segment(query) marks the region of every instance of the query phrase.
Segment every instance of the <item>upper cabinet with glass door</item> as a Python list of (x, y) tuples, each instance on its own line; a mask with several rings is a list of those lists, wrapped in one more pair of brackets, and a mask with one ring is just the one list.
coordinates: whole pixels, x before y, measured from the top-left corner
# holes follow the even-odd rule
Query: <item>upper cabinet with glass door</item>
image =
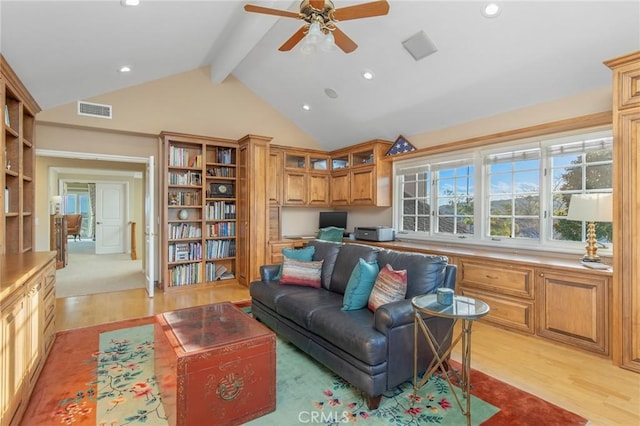
[(392, 146), (391, 142), (380, 140), (372, 140), (331, 153), (331, 205), (336, 206), (356, 205), (361, 206), (391, 206), (391, 161), (385, 158), (386, 152)]

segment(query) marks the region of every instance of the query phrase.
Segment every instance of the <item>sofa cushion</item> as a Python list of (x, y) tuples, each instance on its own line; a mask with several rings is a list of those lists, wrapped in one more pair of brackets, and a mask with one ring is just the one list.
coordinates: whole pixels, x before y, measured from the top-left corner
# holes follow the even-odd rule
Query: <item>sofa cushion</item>
[(346, 311), (351, 310), (358, 310), (366, 307), (368, 302), (369, 297), (379, 271), (378, 262), (367, 262), (360, 258), (358, 263), (354, 268), (345, 290), (342, 310)]
[[(285, 258), (288, 258), (300, 261), (309, 261), (313, 260), (313, 256), (315, 252), (315, 247), (311, 246), (307, 246), (302, 248), (297, 249), (289, 248), (283, 248), (281, 251), (283, 255), (283, 264)], [(274, 280), (278, 280), (281, 278), (282, 270), (282, 264), (279, 272), (274, 278)]]
[(276, 312), (283, 317), (309, 330), (310, 319), (316, 311), (326, 308), (330, 308), (334, 311), (339, 312), (342, 305), (342, 295), (320, 289), (306, 287), (297, 287), (307, 290), (302, 292), (297, 292), (289, 294), (278, 299), (276, 306)]
[(350, 243), (343, 246), (340, 251), (336, 260), (331, 279), (329, 290), (336, 293), (343, 295), (352, 272), (360, 258), (367, 262), (375, 261), (379, 250), (378, 248), (371, 246)]
[(351, 311), (344, 311), (330, 307), (324, 307), (316, 310), (309, 319), (309, 330), (316, 335), (357, 359), (370, 366), (377, 365), (386, 361), (388, 352), (387, 343), (387, 337), (373, 327), (374, 313), (367, 309)]
[(407, 284), (407, 275), (406, 270), (394, 270), (388, 263), (380, 271), (375, 281), (375, 283), (368, 300), (368, 308), (373, 312), (379, 307), (385, 304), (405, 299)]
[(323, 261), (299, 261), (285, 257), (283, 261), (280, 283), (283, 284), (288, 284), (320, 288), (321, 284), (321, 274)]
[(337, 257), (343, 245), (340, 243), (331, 242), (316, 240), (308, 242), (308, 246), (313, 246), (315, 250), (312, 260), (324, 260), (322, 272), (322, 288), (329, 289), (332, 275)]
[(280, 298), (289, 294), (305, 291), (310, 288), (299, 286), (282, 285), (277, 281), (266, 282), (260, 281), (251, 282), (249, 289), (252, 300), (253, 299), (259, 300), (262, 304), (275, 311), (277, 303)]
[(377, 257), (378, 263), (381, 268), (386, 264), (390, 264), (395, 270), (407, 270), (407, 287), (406, 298), (411, 298), (418, 295), (432, 293), (443, 283), (445, 276), (445, 272), (448, 261), (447, 256), (429, 255), (420, 253), (408, 252), (403, 252), (391, 250), (381, 250)]

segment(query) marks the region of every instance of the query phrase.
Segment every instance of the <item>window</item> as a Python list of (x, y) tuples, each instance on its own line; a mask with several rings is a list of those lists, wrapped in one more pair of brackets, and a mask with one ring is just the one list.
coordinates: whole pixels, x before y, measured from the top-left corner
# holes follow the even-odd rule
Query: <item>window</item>
[[(612, 184), (612, 136), (605, 136), (569, 143), (555, 143), (548, 146), (547, 150), (550, 162), (549, 169), (552, 202), (551, 217), (552, 222), (550, 239), (560, 241), (585, 241), (585, 224), (575, 221), (569, 221), (564, 218), (567, 214), (572, 194), (603, 192), (611, 192)], [(600, 238), (602, 243), (610, 243), (612, 238), (612, 223), (596, 223), (596, 235)]]
[(430, 232), (431, 227), (430, 218), (431, 213), (430, 188), (430, 175), (429, 168), (421, 166), (415, 167), (409, 165), (400, 171), (400, 187), (402, 192), (401, 203), (402, 210), (400, 215), (402, 219), (397, 229), (404, 233), (410, 234), (417, 233), (426, 233)]
[(437, 209), (435, 213), (437, 224), (437, 233), (442, 234), (459, 235), (474, 234), (474, 166), (470, 164), (444, 164), (435, 165), (434, 181), (437, 197)]
[[(394, 225), (399, 237), (440, 240), (463, 239), (471, 243), (513, 245), (531, 249), (536, 246), (583, 249), (579, 242), (585, 240), (585, 223), (565, 220), (572, 193), (612, 192), (612, 140), (611, 131), (578, 134), (566, 137), (548, 137), (543, 140), (513, 141), (507, 144), (488, 146), (480, 150), (449, 153), (445, 156), (431, 156), (394, 163), (395, 188), (394, 197)], [(597, 224), (597, 234), (605, 244), (611, 240), (611, 223)]]
[(530, 150), (503, 152), (486, 156), (488, 185), (488, 235), (495, 238), (499, 237), (536, 239), (540, 237), (540, 150), (535, 148)]

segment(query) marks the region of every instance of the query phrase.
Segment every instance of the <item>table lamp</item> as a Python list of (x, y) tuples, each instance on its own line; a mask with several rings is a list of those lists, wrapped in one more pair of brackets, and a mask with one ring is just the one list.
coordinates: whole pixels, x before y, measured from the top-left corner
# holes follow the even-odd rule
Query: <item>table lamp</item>
[(586, 252), (582, 260), (585, 262), (600, 262), (600, 258), (597, 254), (597, 242), (595, 228), (595, 222), (612, 222), (612, 194), (598, 193), (600, 194), (575, 194), (571, 196), (570, 204), (567, 216), (567, 220), (582, 221), (588, 223), (586, 244), (585, 249)]

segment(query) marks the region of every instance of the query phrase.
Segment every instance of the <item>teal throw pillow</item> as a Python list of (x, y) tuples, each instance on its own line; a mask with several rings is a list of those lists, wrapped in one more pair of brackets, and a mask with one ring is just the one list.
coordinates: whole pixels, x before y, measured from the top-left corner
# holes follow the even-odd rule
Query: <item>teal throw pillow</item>
[[(283, 248), (282, 251), (283, 256), (293, 260), (302, 261), (312, 261), (315, 250), (315, 246), (309, 246), (298, 249), (288, 248)], [(274, 280), (280, 280), (282, 273), (282, 263), (280, 269), (278, 273), (274, 278)]]
[(367, 306), (369, 297), (379, 272), (379, 267), (376, 261), (370, 263), (361, 258), (358, 263), (354, 268), (346, 287), (343, 299), (342, 311), (358, 310)]
[(318, 233), (317, 239), (326, 241), (335, 242), (343, 242), (344, 228), (340, 228), (331, 226), (332, 227), (321, 228)]

